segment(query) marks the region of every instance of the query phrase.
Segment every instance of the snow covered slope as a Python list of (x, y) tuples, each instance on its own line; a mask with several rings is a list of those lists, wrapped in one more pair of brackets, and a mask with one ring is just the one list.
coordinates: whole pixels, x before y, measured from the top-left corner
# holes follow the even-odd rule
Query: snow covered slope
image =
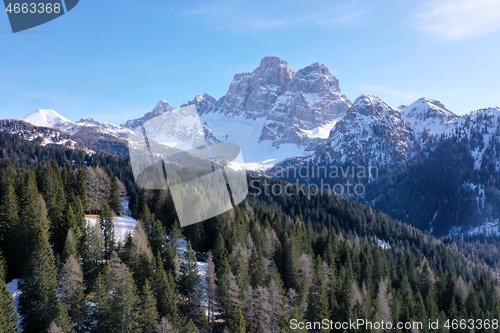
[(265, 57), (253, 72), (236, 74), (226, 94), (217, 101), (209, 95), (198, 96), (186, 105), (193, 104), (197, 107), (200, 117), (215, 138), (221, 141), (234, 142), (240, 146), (245, 161), (255, 165), (264, 164), (272, 164), (291, 157), (308, 155), (327, 138), (330, 130), (345, 113), (351, 103), (340, 91), (338, 80), (331, 74), (326, 66), (315, 63), (296, 72), (292, 71), (284, 60), (276, 57)]
[(459, 118), (457, 115), (447, 109), (443, 104), (438, 101), (426, 98), (421, 98), (403, 109), (401, 113), (402, 119), (408, 122), (416, 134), (438, 135), (444, 132), (448, 124)]
[(370, 95), (361, 95), (353, 104), (342, 119), (338, 121), (332, 130), (326, 143), (319, 147), (312, 158), (318, 165), (327, 164), (359, 163), (365, 166), (391, 167), (403, 164), (413, 156), (415, 145), (414, 133), (408, 123), (401, 118), (400, 110), (393, 108), (382, 101), (377, 97)]
[(73, 122), (53, 110), (43, 109), (39, 109), (26, 116), (23, 120), (36, 126), (46, 127), (53, 128), (64, 129), (73, 125)]
[[(113, 216), (114, 228), (114, 232), (116, 241), (121, 242), (125, 241), (126, 237), (129, 233), (133, 234), (136, 228), (137, 224), (137, 220), (129, 216)], [(96, 225), (98, 222), (98, 217), (95, 215), (86, 215), (86, 221), (91, 225)]]
[(465, 142), (468, 146), (474, 159), (474, 169), (494, 170), (500, 173), (500, 107), (494, 107), (477, 110), (458, 118), (447, 126), (444, 132), (445, 138), (454, 138), (455, 140)]

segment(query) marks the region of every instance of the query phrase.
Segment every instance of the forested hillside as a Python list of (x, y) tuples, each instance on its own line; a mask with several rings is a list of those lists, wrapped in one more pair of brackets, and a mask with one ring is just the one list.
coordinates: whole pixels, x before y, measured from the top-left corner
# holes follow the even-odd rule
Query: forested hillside
[[(476, 332), (497, 332), (500, 315), (500, 286), (492, 271), (497, 265), (496, 259), (485, 254), (468, 255), (480, 246), (451, 239), (438, 239), (362, 205), (326, 193), (313, 195), (305, 187), (289, 189), (294, 195), (265, 195), (262, 178), (249, 178), (252, 185), (248, 198), (234, 210), (206, 221), (179, 229), (169, 191), (141, 191), (134, 185), (128, 161), (99, 154), (90, 156), (78, 151), (55, 147), (43, 147), (0, 132), (1, 152), (0, 185), (0, 244), (3, 260), (0, 283), (0, 332), (17, 332), (16, 324), (19, 319), (22, 332), (167, 332), (171, 333), (218, 332), (335, 332), (329, 329), (293, 329), (293, 323), (331, 320), (338, 322), (361, 319), (378, 322), (424, 323), (421, 332), (436, 332), (428, 327), (428, 320), (439, 320), (443, 333), (446, 320), (475, 319), (489, 320), (489, 327), (476, 325)], [(120, 200), (129, 197), (133, 214), (140, 222), (136, 231), (120, 244), (113, 237), (112, 215), (121, 214)], [(12, 299), (4, 284), (12, 279), (20, 279), (19, 318), (15, 315)], [(98, 214), (99, 223), (95, 227), (85, 224), (85, 214)], [(369, 327), (347, 327), (346, 332), (383, 332)], [(200, 276), (196, 263), (203, 259), (209, 267), (205, 277)], [(178, 240), (185, 237), (190, 241), (186, 251), (180, 248)], [(450, 331), (467, 333), (471, 330), (458, 328)], [(282, 182), (270, 181), (274, 186), (285, 186)], [(393, 330), (405, 332), (411, 329)]]

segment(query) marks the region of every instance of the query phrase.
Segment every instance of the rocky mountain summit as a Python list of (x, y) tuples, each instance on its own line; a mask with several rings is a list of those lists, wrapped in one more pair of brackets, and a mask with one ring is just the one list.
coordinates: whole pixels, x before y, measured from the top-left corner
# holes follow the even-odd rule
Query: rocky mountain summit
[(361, 95), (331, 131), (327, 142), (319, 147), (315, 154), (315, 161), (323, 164), (355, 162), (365, 165), (392, 166), (399, 165), (407, 161), (415, 152), (415, 135), (409, 123), (403, 120), (400, 111), (388, 105), (377, 97), (370, 95)]

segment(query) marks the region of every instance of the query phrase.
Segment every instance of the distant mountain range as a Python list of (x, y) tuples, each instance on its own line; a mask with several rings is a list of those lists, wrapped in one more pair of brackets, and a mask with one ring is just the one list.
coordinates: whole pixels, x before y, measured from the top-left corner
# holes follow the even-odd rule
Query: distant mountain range
[[(447, 109), (441, 102), (423, 97), (407, 106), (391, 107), (376, 96), (362, 95), (352, 102), (341, 93), (339, 82), (324, 65), (316, 63), (294, 72), (283, 59), (275, 57), (265, 57), (254, 71), (235, 75), (227, 93), (218, 100), (207, 94), (199, 95), (183, 105), (195, 105), (203, 123), (206, 137), (212, 140), (233, 142), (240, 146), (248, 169), (263, 169), (282, 165), (288, 167), (307, 164), (322, 165), (350, 165), (375, 166), (393, 175), (400, 175), (409, 171), (411, 165), (422, 163), (441, 145), (451, 141), (458, 145), (463, 145), (473, 161), (469, 176), (465, 178), (460, 186), (471, 190), (483, 213), (495, 202), (497, 194), (497, 183), (483, 174), (497, 175), (500, 171), (500, 111), (499, 107), (477, 110), (465, 115), (459, 116)], [(22, 120), (34, 126), (24, 129), (21, 121), (12, 120), (0, 122), (0, 129), (21, 135), (29, 140), (37, 140), (44, 144), (60, 144), (127, 157), (127, 141), (143, 140), (132, 131), (147, 121), (172, 110), (172, 106), (163, 99), (149, 112), (140, 118), (130, 120), (120, 126), (85, 118), (74, 123), (52, 110), (37, 110)], [(373, 191), (364, 200), (390, 214), (390, 210), (399, 211), (397, 217), (404, 220), (402, 213), (405, 204), (378, 206), (391, 192), (376, 195)], [(481, 222), (495, 223), (499, 218), (489, 208), (489, 213), (481, 217)], [(432, 226), (431, 218), (420, 227), (430, 230)], [(484, 188), (490, 188), (490, 198), (485, 198)]]

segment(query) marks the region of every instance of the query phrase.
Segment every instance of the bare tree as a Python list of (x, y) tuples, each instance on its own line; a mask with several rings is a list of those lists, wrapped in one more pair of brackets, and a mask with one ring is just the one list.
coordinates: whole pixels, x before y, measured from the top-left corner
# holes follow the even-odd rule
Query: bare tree
[(304, 284), (306, 290), (312, 284), (314, 276), (312, 257), (307, 254), (303, 253), (300, 257), (298, 262), (299, 272), (301, 279), (301, 280)]
[(215, 302), (216, 294), (216, 280), (215, 265), (213, 261), (213, 257), (212, 252), (208, 252), (207, 265), (208, 266), (206, 278), (206, 283), (208, 303), (208, 319), (210, 323), (211, 327), (211, 331), (213, 332), (213, 328), (215, 311), (216, 306)]
[(180, 332), (176, 329), (174, 327), (168, 320), (167, 318), (163, 317), (162, 318), (158, 326), (158, 333), (178, 333)]
[(105, 171), (99, 167), (94, 168), (90, 168), (87, 170), (88, 178), (88, 189), (87, 196), (88, 208), (91, 213), (97, 213), (100, 209), (102, 204), (108, 202), (109, 195), (110, 189), (110, 185), (109, 178)]
[(377, 299), (378, 305), (378, 311), (377, 315), (376, 320), (383, 320), (386, 322), (392, 322), (392, 310), (391, 312), (392, 297), (388, 289), (388, 283), (387, 278), (379, 280)]

